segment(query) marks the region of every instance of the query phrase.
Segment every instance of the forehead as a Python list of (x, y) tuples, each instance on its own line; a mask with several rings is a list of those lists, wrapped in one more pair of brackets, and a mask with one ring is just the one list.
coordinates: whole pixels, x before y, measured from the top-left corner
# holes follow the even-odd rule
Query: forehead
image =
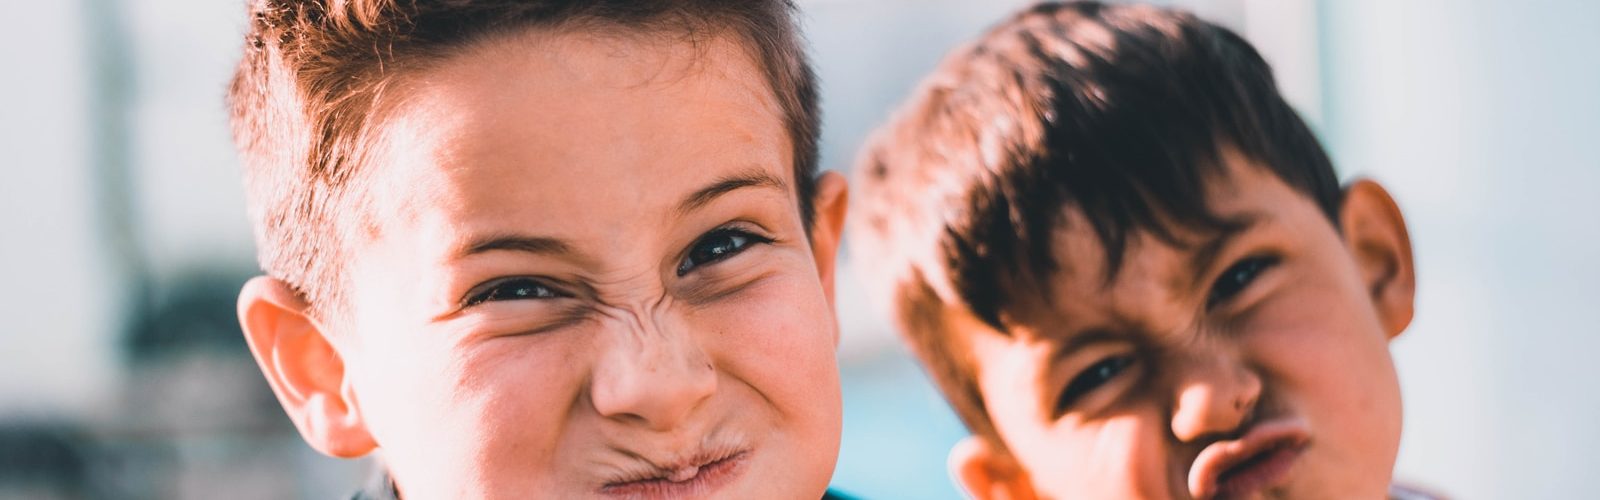
[(729, 36), (687, 42), (685, 38), (634, 33), (599, 35), (589, 33), (529, 31), (488, 40), (404, 82), (401, 101), (383, 127), (372, 205), (380, 225), (425, 221), (430, 216), (450, 219), (434, 225), (454, 230), (516, 223), (522, 230), (551, 233), (611, 230), (615, 227), (580, 224), (606, 215), (602, 208), (641, 215), (664, 214), (663, 201), (731, 172), (758, 169), (791, 183), (791, 152), (777, 103), (753, 59)]
[(1131, 231), (1118, 269), (1111, 270), (1106, 248), (1083, 211), (1064, 207), (1062, 222), (1052, 235), (1051, 247), (1058, 270), (1046, 277), (1039, 293), (1011, 294), (1021, 299), (1015, 304), (1008, 304), (1006, 318), (1024, 338), (1035, 330), (1032, 325), (1093, 322), (1105, 327), (1158, 326), (1142, 324), (1176, 318), (1186, 321), (1193, 313), (1182, 299), (1207, 292), (1210, 283), (1205, 280), (1206, 265), (1227, 265), (1207, 258), (1227, 259), (1229, 247), (1245, 244), (1269, 244), (1276, 249), (1313, 242), (1297, 236), (1315, 233), (1282, 229), (1331, 225), (1309, 196), (1295, 190), (1254, 160), (1230, 151), (1223, 151), (1223, 168), (1204, 183), (1208, 210), (1220, 219), (1239, 223), (1237, 231), (1210, 230), (1173, 224), (1168, 227), (1177, 241), (1168, 241), (1146, 230)]

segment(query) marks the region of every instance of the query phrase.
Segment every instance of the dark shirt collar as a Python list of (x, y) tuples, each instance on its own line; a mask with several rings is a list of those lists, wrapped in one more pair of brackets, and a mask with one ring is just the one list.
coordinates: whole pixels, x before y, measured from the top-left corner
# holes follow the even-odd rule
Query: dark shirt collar
[[(372, 476), (367, 485), (353, 495), (351, 500), (398, 500), (398, 493), (392, 481), (386, 472), (380, 470)], [(853, 497), (836, 492), (830, 489), (824, 493), (822, 500), (854, 500)]]

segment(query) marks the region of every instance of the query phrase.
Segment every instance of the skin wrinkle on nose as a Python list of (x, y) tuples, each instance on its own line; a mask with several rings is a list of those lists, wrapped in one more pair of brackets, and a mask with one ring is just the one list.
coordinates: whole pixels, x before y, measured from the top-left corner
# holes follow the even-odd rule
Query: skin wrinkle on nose
[(603, 390), (611, 392), (610, 396), (631, 399), (650, 396), (644, 386), (664, 381), (668, 376), (678, 379), (675, 383), (698, 385), (707, 372), (715, 372), (710, 359), (702, 350), (690, 329), (675, 324), (671, 312), (676, 303), (664, 287), (651, 283), (640, 283), (641, 278), (614, 281), (604, 288), (628, 291), (612, 297), (598, 297), (596, 311), (621, 326), (616, 362), (628, 367), (620, 372), (621, 378), (611, 380)]
[[(1215, 325), (1204, 320), (1205, 311), (1183, 297), (1174, 296), (1171, 290), (1153, 286), (1131, 286), (1126, 283), (1142, 283), (1149, 280), (1120, 281), (1104, 293), (1105, 308), (1124, 326), (1144, 333), (1133, 337), (1150, 339), (1157, 347), (1156, 352), (1181, 353), (1178, 357), (1161, 363), (1174, 368), (1166, 385), (1173, 393), (1169, 426), (1173, 435), (1180, 441), (1204, 440), (1235, 432), (1245, 423), (1261, 390), (1259, 377), (1250, 373), (1253, 368), (1244, 364), (1230, 341), (1227, 325)], [(1150, 272), (1144, 267), (1123, 270), (1130, 275)], [(1160, 324), (1150, 323), (1147, 318), (1175, 318)], [(1194, 307), (1194, 314), (1181, 314), (1177, 311)]]

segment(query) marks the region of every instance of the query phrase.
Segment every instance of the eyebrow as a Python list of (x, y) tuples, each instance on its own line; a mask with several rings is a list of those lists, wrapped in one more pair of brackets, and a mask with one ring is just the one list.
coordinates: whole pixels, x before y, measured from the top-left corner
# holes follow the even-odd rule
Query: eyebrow
[(788, 193), (788, 187), (785, 182), (758, 168), (752, 168), (723, 177), (712, 183), (692, 193), (679, 203), (676, 210), (677, 214), (681, 216), (697, 210), (721, 196), (736, 190), (749, 187), (757, 187), (775, 189)]
[(1227, 219), (1228, 226), (1220, 230), (1217, 235), (1200, 245), (1190, 254), (1188, 263), (1192, 274), (1190, 282), (1193, 288), (1201, 286), (1208, 270), (1212, 268), (1225, 249), (1242, 234), (1246, 233), (1265, 218), (1263, 214), (1256, 212), (1248, 212)]
[[(573, 253), (573, 246), (561, 239), (551, 237), (498, 233), (475, 239), (464, 245), (454, 254), (459, 258), (494, 251), (513, 251), (539, 255), (567, 255)], [(781, 180), (760, 169), (752, 168), (722, 178), (692, 193), (681, 201), (675, 209), (680, 216), (700, 208), (721, 196), (738, 189), (750, 187), (763, 187), (788, 192), (787, 185)]]
[(514, 251), (540, 255), (563, 255), (572, 253), (572, 246), (562, 240), (556, 238), (513, 234), (494, 234), (483, 238), (477, 239), (461, 247), (459, 251), (455, 252), (458, 258), (494, 251)]
[(1126, 340), (1130, 338), (1125, 328), (1114, 328), (1098, 327), (1072, 333), (1067, 336), (1055, 350), (1052, 356), (1058, 359), (1069, 356), (1090, 345), (1101, 343)]

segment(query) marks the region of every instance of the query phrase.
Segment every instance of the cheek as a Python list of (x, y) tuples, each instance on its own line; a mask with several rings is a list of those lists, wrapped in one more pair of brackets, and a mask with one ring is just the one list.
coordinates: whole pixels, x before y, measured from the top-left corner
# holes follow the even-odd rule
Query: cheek
[(1308, 280), (1280, 299), (1282, 307), (1270, 308), (1251, 320), (1248, 327), (1251, 354), (1269, 374), (1272, 396), (1309, 421), (1331, 470), (1359, 472), (1359, 476), (1339, 480), (1351, 484), (1371, 482), (1376, 488), (1385, 485), (1398, 448), (1401, 411), (1397, 380), (1384, 333), (1360, 289), (1325, 279)]
[(1168, 444), (1166, 427), (1158, 409), (1149, 406), (1134, 408), (1080, 425), (1065, 423), (1038, 433), (1032, 438), (1013, 439), (1018, 443), (1034, 443), (1019, 451), (1036, 488), (1048, 498), (1167, 498), (1172, 496), (1181, 465), (1173, 462)]
[(1339, 288), (1309, 281), (1278, 300), (1284, 305), (1270, 308), (1251, 320), (1247, 327), (1250, 337), (1251, 349), (1260, 353), (1255, 357), (1282, 374), (1284, 379), (1295, 387), (1302, 387), (1305, 395), (1328, 400), (1352, 412), (1371, 412), (1383, 409), (1383, 393), (1397, 386), (1387, 341), (1369, 304), (1353, 294), (1341, 293)]
[(555, 332), (549, 335), (514, 336), (487, 340), (460, 356), (445, 375), (450, 379), (448, 418), (463, 427), (480, 459), (492, 459), (504, 464), (539, 464), (552, 458), (558, 435), (555, 431), (561, 429), (579, 400), (586, 375), (591, 372), (590, 365), (592, 343), (582, 341), (588, 332)]
[(498, 338), (467, 345), (448, 342), (448, 333), (433, 331), (407, 337), (390, 330), (383, 358), (362, 371), (362, 386), (376, 388), (368, 418), (390, 468), (420, 490), (465, 492), (459, 488), (490, 484), (507, 491), (524, 491), (549, 479), (532, 472), (549, 471), (557, 457), (558, 435), (552, 431), (560, 429), (585, 371), (572, 360), (584, 360), (572, 335), (531, 336)]
[[(837, 324), (815, 275), (801, 272), (802, 265), (774, 266), (790, 270), (767, 275), (735, 296), (696, 309), (686, 316), (692, 328), (702, 332), (703, 348), (715, 358), (721, 370), (737, 377), (748, 376), (758, 390), (789, 388), (820, 391), (816, 395), (837, 394), (837, 371), (834, 348)], [(784, 255), (785, 260), (793, 260), (794, 256)]]
[(448, 357), (437, 354), (444, 352), (413, 325), (404, 325), (398, 320), (371, 319), (362, 321), (361, 350), (359, 357), (347, 361), (346, 368), (364, 420), (382, 448), (391, 444), (416, 439), (420, 430), (442, 423), (441, 409), (448, 407), (449, 384), (444, 375), (450, 371)]
[(737, 295), (699, 309), (688, 317), (692, 328), (702, 332), (702, 344), (723, 376), (719, 389), (740, 408), (761, 408), (768, 411), (739, 412), (742, 418), (771, 418), (763, 424), (792, 439), (797, 446), (818, 448), (810, 451), (827, 459), (829, 471), (836, 452), (841, 415), (838, 370), (834, 349), (837, 325), (815, 276), (795, 272), (769, 276)]

